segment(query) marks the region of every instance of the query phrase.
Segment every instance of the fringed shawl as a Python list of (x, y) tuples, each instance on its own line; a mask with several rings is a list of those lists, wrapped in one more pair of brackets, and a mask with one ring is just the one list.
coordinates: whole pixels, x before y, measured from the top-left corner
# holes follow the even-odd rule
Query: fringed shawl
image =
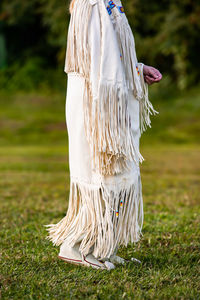
[(135, 42), (132, 32), (120, 1), (94, 0), (76, 0), (71, 17), (69, 26), (65, 66), (64, 70), (66, 73), (75, 72), (81, 74), (85, 79), (84, 104), (84, 121), (86, 136), (90, 146), (92, 157), (92, 163), (93, 169), (103, 175), (112, 174), (117, 174), (129, 168), (129, 162), (134, 160), (137, 165), (144, 160), (138, 148), (135, 144), (131, 128), (131, 120), (128, 108), (128, 97), (130, 90), (138, 101), (140, 101), (140, 130), (141, 134), (146, 130), (147, 126), (151, 127), (150, 115), (158, 113), (153, 107), (148, 98), (148, 87), (143, 76), (143, 63), (138, 63), (135, 48)]

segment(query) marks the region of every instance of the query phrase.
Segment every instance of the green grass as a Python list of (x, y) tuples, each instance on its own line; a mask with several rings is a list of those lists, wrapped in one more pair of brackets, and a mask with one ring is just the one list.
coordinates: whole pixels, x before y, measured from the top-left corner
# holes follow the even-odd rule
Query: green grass
[(59, 247), (55, 247), (46, 239), (47, 231), (43, 225), (59, 221), (66, 214), (69, 192), (69, 173), (67, 139), (64, 110), (65, 94), (32, 94), (0, 95), (1, 108), (0, 116), (1, 121), (0, 132), (1, 141), (0, 156), (0, 184), (1, 264), (0, 269), (1, 295), (2, 299), (137, 299), (199, 299), (199, 270), (200, 258), (199, 254), (200, 218), (199, 198), (200, 186), (200, 148), (198, 136), (199, 100), (199, 91), (193, 91), (189, 94), (165, 99), (155, 99), (156, 108), (160, 111), (159, 119), (155, 116), (152, 123), (152, 129), (148, 129), (141, 140), (141, 152), (146, 160), (141, 165), (144, 205), (144, 218), (143, 237), (139, 243), (120, 248), (119, 254), (128, 260), (133, 256), (142, 261), (142, 265), (137, 265), (132, 262), (108, 272), (70, 265), (58, 260)]

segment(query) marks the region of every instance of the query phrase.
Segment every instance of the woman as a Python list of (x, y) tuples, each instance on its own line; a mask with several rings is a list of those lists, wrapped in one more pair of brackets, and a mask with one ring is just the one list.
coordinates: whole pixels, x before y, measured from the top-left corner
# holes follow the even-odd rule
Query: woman
[(69, 27), (65, 66), (65, 71), (68, 75), (66, 107), (66, 118), (69, 141), (70, 189), (69, 204), (67, 214), (59, 223), (44, 225), (48, 227), (49, 234), (46, 238), (51, 240), (55, 246), (61, 245), (60, 249), (59, 258), (67, 262), (104, 269), (111, 269), (115, 267), (115, 263), (124, 263), (124, 259), (116, 255), (117, 250), (120, 245), (136, 242), (140, 239), (143, 220), (143, 209), (142, 188), (139, 165), (144, 159), (139, 150), (139, 140), (142, 133), (147, 127), (151, 127), (150, 114), (157, 114), (148, 98), (148, 84), (161, 81), (162, 75), (157, 69), (138, 62), (135, 50), (135, 41), (120, 0), (111, 1), (105, 0), (72, 0), (70, 7), (71, 17)]

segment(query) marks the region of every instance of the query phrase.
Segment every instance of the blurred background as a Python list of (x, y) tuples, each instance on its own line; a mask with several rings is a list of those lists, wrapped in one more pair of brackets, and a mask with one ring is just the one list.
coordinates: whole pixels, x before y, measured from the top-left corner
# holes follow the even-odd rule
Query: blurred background
[[(1, 115), (0, 140), (1, 144), (26, 143), (65, 142), (66, 134), (64, 122), (63, 105), (65, 98), (67, 76), (64, 72), (64, 64), (69, 18), (68, 7), (70, 2), (51, 0), (47, 1), (41, 0), (22, 1), (18, 0), (1, 0), (0, 5), (0, 76), (1, 104)], [(148, 0), (125, 0), (124, 6), (135, 37), (138, 60), (148, 65), (152, 65), (160, 70), (163, 75), (163, 80), (158, 84), (150, 87), (150, 97), (156, 108), (162, 112), (160, 116), (155, 118), (154, 129), (146, 135), (151, 135), (151, 140), (183, 143), (198, 142), (197, 136), (200, 126), (198, 121), (199, 113), (199, 104), (200, 61), (199, 57), (200, 45), (200, 3), (192, 0), (175, 1), (171, 0), (151, 1), (151, 5)]]
[[(68, 140), (65, 116), (65, 102), (67, 82), (67, 76), (64, 72), (64, 65), (69, 19), (69, 2), (61, 0), (0, 0), (0, 172), (0, 204), (4, 258), (8, 260), (3, 273), (6, 279), (3, 284), (7, 296), (18, 294), (18, 299), (25, 299), (23, 295), (28, 280), (45, 286), (52, 273), (63, 274), (63, 280), (65, 272), (60, 271), (63, 265), (55, 262), (54, 269), (50, 269), (57, 250), (44, 237), (46, 233), (42, 225), (57, 222), (65, 215), (68, 201), (69, 186)], [(183, 299), (195, 299), (195, 288), (196, 264), (198, 220), (200, 175), (200, 24), (200, 2), (193, 0), (123, 0), (125, 11), (134, 34), (138, 61), (156, 67), (163, 75), (162, 81), (149, 87), (149, 99), (159, 114), (152, 117), (152, 128), (148, 128), (141, 138), (141, 152), (145, 159), (141, 166), (145, 208), (144, 239), (133, 254), (141, 260), (146, 256), (146, 263), (150, 273), (143, 273), (147, 283), (144, 292), (149, 290), (154, 293), (150, 284), (158, 275), (159, 287), (162, 295), (171, 297), (182, 290)], [(65, 295), (65, 289), (60, 289), (60, 285), (50, 286), (51, 292)], [(38, 292), (36, 285), (32, 285), (32, 295), (43, 295), (45, 287)], [(159, 276), (152, 265), (151, 261), (161, 266)], [(121, 288), (126, 293), (126, 288), (116, 278), (116, 288)], [(131, 286), (138, 276), (129, 273)], [(114, 295), (122, 295), (120, 290), (116, 291), (113, 284), (112, 288)], [(179, 265), (178, 257), (180, 253), (185, 260)], [(181, 271), (187, 279), (187, 286), (180, 276)], [(32, 263), (40, 274), (36, 279)], [(20, 266), (26, 261), (26, 273)], [(78, 284), (84, 284), (84, 277)], [(173, 284), (168, 291), (168, 283)], [(15, 255), (16, 261), (10, 260)], [(88, 294), (90, 287), (91, 281), (88, 285)], [(165, 281), (161, 282), (162, 274)], [(135, 293), (139, 292), (136, 286)], [(182, 248), (177, 248), (180, 243)], [(172, 253), (174, 258), (170, 260)]]

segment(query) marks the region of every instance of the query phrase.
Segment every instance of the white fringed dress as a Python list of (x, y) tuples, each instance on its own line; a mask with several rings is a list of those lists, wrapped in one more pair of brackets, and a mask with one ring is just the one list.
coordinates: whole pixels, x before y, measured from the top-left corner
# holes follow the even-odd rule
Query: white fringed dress
[(81, 241), (79, 251), (86, 256), (90, 251), (97, 259), (109, 258), (120, 245), (136, 242), (140, 239), (143, 220), (143, 210), (142, 187), (139, 164), (144, 160), (139, 151), (139, 143), (141, 134), (150, 124), (150, 115), (157, 113), (148, 98), (148, 88), (143, 77), (143, 64), (137, 61), (135, 50), (134, 38), (120, 1), (94, 0), (76, 0), (69, 27), (65, 67), (65, 71), (68, 75), (66, 102), (66, 119), (69, 141), (70, 191), (68, 210), (65, 217), (56, 224), (43, 225), (48, 227), (49, 234), (46, 238), (51, 240), (54, 245), (60, 245), (66, 240), (71, 247)]

